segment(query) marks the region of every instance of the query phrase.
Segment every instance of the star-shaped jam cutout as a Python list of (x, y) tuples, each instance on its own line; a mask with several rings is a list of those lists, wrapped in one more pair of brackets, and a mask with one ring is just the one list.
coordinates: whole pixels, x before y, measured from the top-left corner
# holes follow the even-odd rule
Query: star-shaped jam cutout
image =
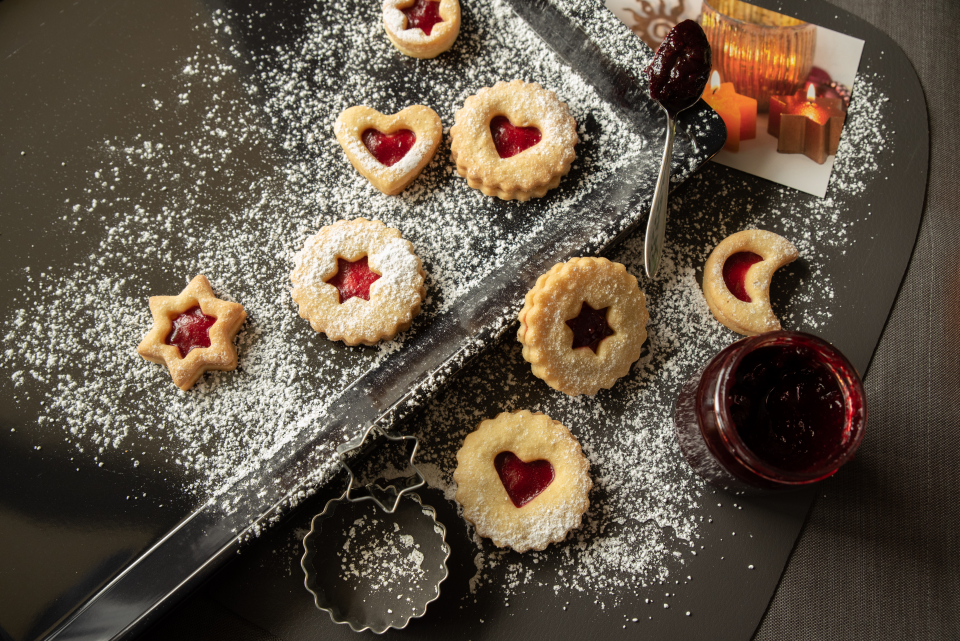
[(401, 10), (407, 18), (407, 29), (421, 29), (426, 36), (431, 35), (432, 30), (435, 25), (443, 21), (439, 13), (440, 2), (431, 0), (416, 0), (412, 6)]
[(215, 317), (204, 314), (198, 305), (173, 319), (173, 328), (165, 343), (177, 347), (182, 358), (186, 357), (192, 349), (210, 347), (209, 329), (216, 321)]
[(370, 270), (368, 264), (368, 258), (365, 256), (353, 262), (337, 257), (338, 268), (336, 274), (325, 282), (335, 287), (338, 291), (340, 304), (344, 303), (351, 298), (356, 297), (369, 301), (370, 293), (370, 286), (382, 276)]
[(609, 307), (598, 310), (593, 309), (585, 300), (578, 316), (565, 322), (573, 332), (573, 349), (588, 347), (596, 353), (600, 344), (604, 338), (611, 336), (615, 333), (607, 322), (606, 317)]
[(150, 298), (149, 303), (154, 325), (137, 348), (137, 352), (147, 360), (167, 366), (176, 385), (183, 390), (189, 389), (208, 370), (232, 370), (236, 368), (238, 359), (233, 340), (247, 317), (242, 305), (218, 299), (205, 276), (198, 274), (178, 296), (155, 296)]

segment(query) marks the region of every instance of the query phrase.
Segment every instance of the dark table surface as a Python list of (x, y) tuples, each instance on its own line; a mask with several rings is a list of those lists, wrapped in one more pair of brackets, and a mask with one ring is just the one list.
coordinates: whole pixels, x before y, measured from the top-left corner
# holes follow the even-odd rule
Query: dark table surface
[[(960, 506), (957, 502), (960, 484), (960, 330), (960, 169), (953, 152), (960, 144), (960, 129), (955, 122), (956, 81), (960, 73), (960, 5), (953, 0), (878, 2), (874, 0), (834, 0), (834, 4), (872, 23), (899, 43), (918, 72), (926, 95), (930, 124), (930, 169), (923, 218), (913, 258), (865, 380), (871, 411), (868, 434), (855, 460), (819, 487), (818, 496), (776, 592), (754, 638), (759, 639), (960, 639), (960, 616), (956, 607), (960, 594)], [(222, 573), (159, 622), (143, 639), (206, 639), (263, 640), (276, 638), (219, 603), (213, 596), (226, 573)], [(719, 179), (730, 169), (715, 167), (710, 170)]]

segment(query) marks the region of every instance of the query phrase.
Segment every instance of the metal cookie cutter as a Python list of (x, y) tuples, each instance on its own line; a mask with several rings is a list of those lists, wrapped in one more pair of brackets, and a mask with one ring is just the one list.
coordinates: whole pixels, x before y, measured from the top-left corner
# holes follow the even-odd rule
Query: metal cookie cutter
[[(347, 489), (339, 498), (328, 501), (323, 511), (312, 519), (310, 532), (302, 539), (305, 551), (301, 561), (307, 590), (312, 593), (317, 607), (327, 612), (334, 623), (346, 623), (357, 633), (368, 629), (379, 634), (390, 628), (404, 629), (411, 619), (425, 614), (427, 605), (439, 597), (440, 584), (448, 575), (447, 560), (451, 551), (445, 540), (446, 528), (437, 521), (435, 509), (423, 503), (414, 491), (426, 485), (425, 479), (413, 462), (419, 445), (417, 437), (393, 434), (371, 425), (359, 436), (337, 448), (338, 456), (349, 477)], [(347, 461), (347, 454), (362, 449), (371, 433), (395, 442), (413, 441), (413, 448), (408, 461), (415, 474), (385, 487), (371, 483), (363, 487), (364, 493), (356, 493), (354, 473)]]

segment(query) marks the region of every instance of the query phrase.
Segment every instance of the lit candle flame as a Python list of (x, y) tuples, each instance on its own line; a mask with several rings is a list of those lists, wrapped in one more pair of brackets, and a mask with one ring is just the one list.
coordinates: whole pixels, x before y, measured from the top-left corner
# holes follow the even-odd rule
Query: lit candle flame
[(712, 91), (715, 92), (719, 89), (721, 82), (720, 75), (715, 69), (712, 73), (710, 82)]
[(807, 90), (807, 100), (813, 102), (816, 97), (816, 91), (813, 83), (809, 83)]

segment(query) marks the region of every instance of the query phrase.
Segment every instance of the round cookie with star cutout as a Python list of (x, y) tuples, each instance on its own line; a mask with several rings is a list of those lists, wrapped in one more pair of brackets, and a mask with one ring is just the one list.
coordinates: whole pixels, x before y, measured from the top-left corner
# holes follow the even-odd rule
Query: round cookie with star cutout
[(520, 326), (517, 336), (523, 347), (522, 355), (531, 365), (533, 374), (555, 389), (570, 395), (594, 395), (601, 389), (608, 389), (629, 372), (631, 365), (638, 359), (647, 336), (646, 327), (649, 318), (644, 296), (635, 277), (628, 273), (624, 265), (603, 258), (581, 257), (557, 264), (541, 277), (525, 297), (525, 304), (519, 314)]

